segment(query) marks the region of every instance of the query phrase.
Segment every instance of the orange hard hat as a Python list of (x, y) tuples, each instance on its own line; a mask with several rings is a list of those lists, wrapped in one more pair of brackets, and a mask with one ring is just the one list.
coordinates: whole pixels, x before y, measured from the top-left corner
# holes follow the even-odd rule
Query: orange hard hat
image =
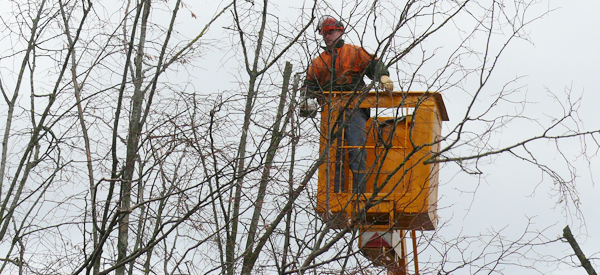
[(332, 30), (339, 30), (344, 31), (344, 25), (338, 20), (330, 16), (327, 15), (322, 17), (321, 18), (317, 27), (317, 31), (322, 35), (324, 31), (325, 32)]

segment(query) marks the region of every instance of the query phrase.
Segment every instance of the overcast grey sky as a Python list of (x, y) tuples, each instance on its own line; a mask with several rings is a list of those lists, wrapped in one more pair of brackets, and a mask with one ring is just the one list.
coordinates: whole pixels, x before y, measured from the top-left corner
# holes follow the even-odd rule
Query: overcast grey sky
[[(521, 233), (530, 219), (533, 224), (531, 228), (537, 230), (546, 229), (545, 234), (550, 237), (560, 237), (564, 226), (569, 224), (587, 257), (597, 258), (600, 250), (600, 193), (598, 186), (600, 162), (597, 155), (590, 164), (581, 158), (574, 162), (581, 148), (578, 140), (573, 140), (570, 148), (565, 146), (562, 151), (571, 160), (577, 174), (576, 185), (579, 192), (580, 204), (585, 220), (573, 216), (575, 212), (566, 212), (557, 199), (555, 186), (550, 179), (523, 162), (504, 157), (495, 159), (494, 164), (484, 168), (485, 176), (475, 185), (476, 179), (463, 175), (452, 177), (452, 168), (443, 171), (441, 177), (446, 184), (439, 190), (442, 197), (441, 204), (449, 207), (440, 211), (441, 220), (452, 218), (448, 229), (482, 232), (484, 228), (502, 229), (516, 236)], [(527, 94), (529, 113), (543, 120), (545, 115), (563, 111), (558, 103), (550, 97), (549, 91), (564, 99), (566, 91), (571, 91), (573, 99), (581, 98), (578, 114), (586, 130), (600, 129), (598, 104), (600, 100), (598, 73), (600, 61), (598, 46), (600, 42), (600, 17), (596, 14), (600, 7), (600, 1), (550, 1), (550, 9), (554, 10), (528, 27), (531, 43), (516, 41), (507, 50), (496, 73), (499, 83), (518, 76), (524, 76), (517, 82)], [(566, 174), (560, 154), (553, 149), (553, 142), (538, 144), (531, 148), (547, 153), (543, 155), (549, 160), (556, 160), (556, 168)], [(525, 126), (506, 129), (497, 139), (516, 139), (531, 130)], [(543, 248), (557, 253), (572, 254), (571, 248), (565, 243), (558, 243)], [(551, 274), (587, 274), (583, 268), (560, 270)], [(456, 114), (454, 100), (446, 100), (450, 115)], [(590, 143), (588, 149), (592, 153), (598, 149), (597, 144)], [(516, 266), (514, 271), (506, 274), (527, 274)], [(457, 192), (454, 188), (466, 191), (476, 190), (475, 195)], [(548, 270), (553, 270), (550, 263)], [(453, 97), (446, 94), (447, 99)]]

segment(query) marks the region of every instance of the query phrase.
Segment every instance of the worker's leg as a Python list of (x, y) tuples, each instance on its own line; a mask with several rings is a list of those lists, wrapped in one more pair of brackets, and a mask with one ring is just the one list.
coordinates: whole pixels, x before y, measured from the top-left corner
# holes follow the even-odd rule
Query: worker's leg
[[(334, 188), (334, 193), (344, 192), (345, 190), (344, 166), (346, 162), (346, 157), (345, 150), (341, 149), (342, 141), (342, 133), (340, 130), (335, 137), (336, 142), (335, 143), (335, 165)], [(340, 122), (336, 125), (341, 125), (341, 120)]]
[(345, 132), (346, 142), (348, 146), (358, 146), (361, 148), (352, 148), (348, 150), (349, 165), (354, 177), (353, 184), (353, 192), (358, 193), (364, 193), (366, 190), (366, 149), (364, 148), (366, 141), (366, 122), (368, 118), (367, 110), (363, 109), (358, 109), (350, 111), (346, 118), (348, 121)]
[[(348, 116), (347, 111), (343, 110), (339, 112), (331, 137), (334, 141), (335, 151), (334, 192), (337, 193), (346, 191), (347, 187), (345, 180), (345, 165), (347, 165), (346, 150), (341, 146), (345, 145), (344, 133), (340, 129), (341, 126), (345, 124), (344, 122), (347, 116)], [(344, 127), (344, 132), (347, 131), (347, 127)]]

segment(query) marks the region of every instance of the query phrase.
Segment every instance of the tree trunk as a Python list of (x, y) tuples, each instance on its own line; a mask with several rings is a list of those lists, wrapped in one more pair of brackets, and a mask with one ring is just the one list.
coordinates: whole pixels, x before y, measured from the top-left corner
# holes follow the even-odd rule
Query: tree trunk
[(577, 242), (571, 232), (569, 226), (566, 226), (563, 230), (563, 237), (568, 241), (582, 265), (584, 267), (588, 274), (592, 275), (596, 275), (597, 274), (590, 262), (585, 256), (583, 252), (580, 248)]

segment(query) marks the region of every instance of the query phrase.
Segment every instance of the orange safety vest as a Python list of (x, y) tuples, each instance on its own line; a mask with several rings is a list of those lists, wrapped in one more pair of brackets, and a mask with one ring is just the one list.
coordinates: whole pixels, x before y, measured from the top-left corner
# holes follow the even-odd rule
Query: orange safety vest
[[(377, 58), (368, 53), (361, 47), (344, 43), (341, 39), (333, 50), (328, 49), (314, 59), (308, 69), (306, 80), (307, 86), (315, 86), (313, 90), (353, 90), (364, 85), (363, 76), (366, 75), (372, 79), (377, 75), (388, 75), (388, 72)], [(377, 74), (376, 70), (380, 70)]]

